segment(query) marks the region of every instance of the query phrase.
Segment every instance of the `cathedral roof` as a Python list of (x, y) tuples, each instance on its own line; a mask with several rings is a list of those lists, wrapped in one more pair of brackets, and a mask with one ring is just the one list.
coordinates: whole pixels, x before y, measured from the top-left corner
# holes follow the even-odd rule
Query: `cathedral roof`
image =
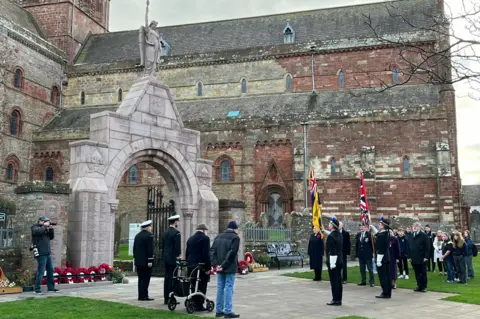
[(0, 0), (0, 17), (17, 25), (18, 26), (23, 28), (42, 38), (45, 38), (42, 31), (31, 14), (10, 0)]
[[(430, 112), (430, 107), (436, 107), (439, 102), (439, 96), (438, 87), (431, 85), (405, 85), (386, 90), (381, 93), (374, 93), (370, 90), (363, 89), (351, 90), (347, 89), (337, 90), (321, 91), (315, 94), (309, 93), (291, 93), (264, 95), (256, 95), (231, 98), (205, 98), (194, 100), (186, 100), (176, 102), (178, 110), (186, 126), (196, 129), (197, 125), (213, 125), (228, 119), (228, 114), (237, 113), (235, 120), (246, 124), (251, 121), (260, 120), (274, 124), (303, 121), (304, 120), (327, 120), (382, 116), (386, 113), (391, 114), (395, 113), (399, 116), (407, 116), (411, 113)], [(44, 127), (43, 131), (66, 131), (70, 130), (89, 131), (90, 115), (102, 111), (116, 111), (118, 105), (81, 108), (66, 108)]]
[[(369, 15), (373, 24), (380, 35), (390, 35), (410, 33), (418, 33), (420, 29), (431, 27), (434, 23), (427, 17), (436, 11), (435, 0), (402, 0), (396, 1), (307, 11), (228, 20), (160, 27), (159, 32), (163, 34), (163, 38), (169, 45), (169, 56), (180, 56), (213, 52), (279, 45), (284, 44), (284, 30), (288, 24), (293, 30), (296, 43), (306, 43), (310, 41), (330, 41), (334, 42), (343, 39), (358, 39), (375, 38), (375, 34), (367, 23)], [(93, 35), (89, 37), (77, 56), (75, 64), (98, 64), (131, 60), (139, 60), (138, 30), (133, 30)]]

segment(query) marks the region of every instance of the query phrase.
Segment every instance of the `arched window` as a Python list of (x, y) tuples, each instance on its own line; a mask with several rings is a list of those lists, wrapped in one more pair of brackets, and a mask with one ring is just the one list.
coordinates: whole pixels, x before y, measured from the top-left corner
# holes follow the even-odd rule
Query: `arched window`
[(291, 91), (292, 89), (292, 78), (290, 74), (289, 73), (286, 77), (286, 89), (287, 91)]
[(246, 79), (242, 79), (241, 82), (241, 93), (246, 93), (247, 91), (247, 81)]
[(53, 86), (51, 92), (51, 103), (54, 105), (58, 105), (60, 102), (60, 92), (57, 86)]
[(203, 96), (203, 86), (201, 82), (198, 82), (197, 87), (197, 96)]
[(268, 200), (268, 226), (271, 227), (281, 227), (283, 224), (283, 218), (284, 204), (281, 196), (278, 192), (274, 192), (269, 195)]
[(23, 72), (20, 68), (16, 68), (14, 72), (14, 79), (13, 83), (15, 88), (22, 89), (24, 86), (24, 77)]
[(336, 174), (336, 162), (334, 158), (333, 157), (330, 161), (330, 166), (331, 176), (335, 176)]
[(129, 184), (137, 184), (138, 182), (138, 169), (135, 164), (134, 166), (131, 166), (129, 170)]
[(81, 91), (80, 98), (81, 105), (84, 105), (85, 103), (85, 92), (83, 91)]
[(406, 156), (404, 156), (403, 161), (403, 173), (404, 175), (408, 175), (409, 173), (409, 158)]
[(397, 66), (395, 66), (392, 71), (392, 80), (393, 84), (398, 84), (399, 80), (399, 71)]
[(344, 88), (345, 84), (344, 73), (343, 71), (340, 71), (338, 75), (338, 87), (340, 88)]
[(52, 182), (54, 179), (54, 171), (52, 167), (47, 167), (45, 171), (45, 181), (50, 182)]
[(7, 168), (7, 180), (10, 181), (14, 181), (15, 174), (14, 167), (12, 163), (8, 163)]
[(223, 160), (221, 163), (220, 168), (221, 166), (221, 176), (220, 180), (226, 182), (230, 181), (230, 161), (228, 160)]
[(123, 91), (121, 88), (119, 90), (118, 88), (117, 97), (118, 102), (122, 102), (123, 100)]
[(287, 24), (284, 29), (283, 31), (284, 37), (284, 43), (287, 44), (291, 44), (295, 42), (295, 33), (288, 21)]
[(20, 134), (20, 130), (21, 116), (18, 110), (14, 110), (11, 114), (10, 119), (10, 135), (15, 136), (19, 136)]

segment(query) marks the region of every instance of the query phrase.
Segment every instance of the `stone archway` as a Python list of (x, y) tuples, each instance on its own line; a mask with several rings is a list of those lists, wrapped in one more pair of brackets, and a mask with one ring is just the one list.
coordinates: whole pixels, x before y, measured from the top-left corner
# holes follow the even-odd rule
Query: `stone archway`
[(211, 190), (212, 176), (212, 162), (200, 158), (200, 133), (184, 127), (168, 87), (152, 77), (144, 77), (133, 85), (116, 112), (102, 112), (91, 115), (90, 126), (90, 139), (71, 143), (70, 176), (69, 182), (72, 189), (69, 214), (68, 247), (73, 267), (84, 267), (113, 262), (114, 221), (118, 203), (116, 195), (118, 185), (124, 171), (136, 163), (145, 162), (155, 167), (162, 175), (171, 177), (171, 186), (175, 188), (176, 210), (182, 217), (182, 236), (184, 244), (194, 229), (196, 223), (205, 223), (209, 228), (209, 236), (215, 236), (218, 232), (218, 200)]

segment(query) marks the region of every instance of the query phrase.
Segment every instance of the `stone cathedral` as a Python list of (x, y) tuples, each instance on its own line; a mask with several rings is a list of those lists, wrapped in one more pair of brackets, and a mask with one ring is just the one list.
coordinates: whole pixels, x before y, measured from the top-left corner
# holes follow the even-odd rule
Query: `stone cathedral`
[[(433, 23), (424, 14), (442, 14), (443, 0), (403, 0), (211, 22), (158, 27), (162, 51), (157, 78), (170, 88), (185, 128), (200, 131), (200, 153), (202, 158), (213, 161), (213, 192), (219, 200), (239, 200), (244, 201), (246, 218), (258, 221), (260, 213), (267, 212), (271, 227), (281, 226), (283, 213), (303, 210), (305, 206), (304, 166), (315, 170), (324, 212), (352, 219), (359, 219), (359, 172), (363, 169), (373, 219), (400, 215), (413, 216), (430, 223), (463, 225), (468, 221), (461, 211), (461, 184), (458, 165), (455, 100), (453, 87), (427, 84), (414, 77), (409, 82), (373, 95), (370, 87), (380, 87), (382, 83), (404, 83), (406, 63), (399, 56), (401, 48), (379, 40), (365, 20), (369, 15), (381, 36), (402, 36), (427, 47), (437, 47), (443, 39), (413, 27), (402, 18), (421, 28)], [(131, 87), (141, 76), (138, 30), (108, 32), (110, 0), (0, 0), (0, 196), (8, 197), (17, 185), (26, 181), (41, 180), (67, 183), (71, 156), (69, 143), (90, 138), (90, 115), (104, 111), (116, 111)], [(145, 219), (148, 186), (157, 186), (166, 200), (170, 197), (165, 181), (154, 167), (139, 162), (125, 170), (116, 195), (119, 202), (117, 216), (123, 225)], [(304, 161), (304, 129), (306, 133), (307, 164)], [(128, 228), (122, 227), (122, 237), (128, 236)], [(110, 136), (111, 144), (122, 137)]]

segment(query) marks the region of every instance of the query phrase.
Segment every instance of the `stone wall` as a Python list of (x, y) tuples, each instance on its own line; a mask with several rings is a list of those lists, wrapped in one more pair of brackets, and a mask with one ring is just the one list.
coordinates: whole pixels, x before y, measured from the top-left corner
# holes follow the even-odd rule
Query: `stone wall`
[(51, 242), (52, 261), (55, 267), (65, 267), (69, 257), (67, 254), (67, 236), (68, 214), (67, 210), (69, 202), (70, 189), (68, 184), (35, 181), (19, 185), (15, 190), (15, 199), (17, 206), (17, 211), (15, 216), (13, 216), (13, 227), (17, 229), (17, 244), (21, 251), (22, 257), (22, 266), (34, 269), (36, 264), (32, 253), (29, 249), (31, 242), (31, 226), (37, 222), (39, 217), (43, 215), (48, 216), (52, 221), (58, 223), (54, 228), (54, 238)]

